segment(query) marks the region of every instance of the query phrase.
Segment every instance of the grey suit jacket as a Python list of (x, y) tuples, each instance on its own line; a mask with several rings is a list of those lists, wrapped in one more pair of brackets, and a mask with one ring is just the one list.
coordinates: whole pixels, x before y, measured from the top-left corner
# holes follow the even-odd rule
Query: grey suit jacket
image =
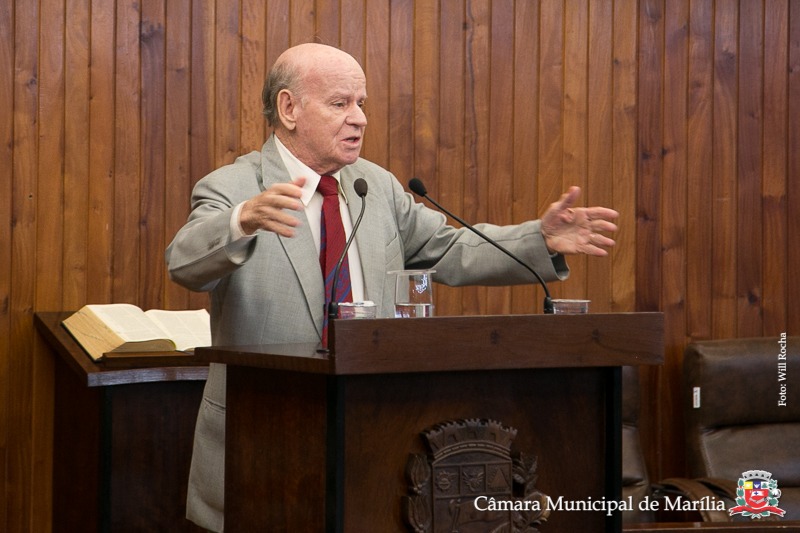
[[(165, 253), (171, 279), (190, 289), (211, 292), (212, 341), (216, 345), (241, 345), (292, 342), (313, 342), (321, 340), (324, 300), (324, 287), (315, 246), (303, 211), (295, 214), (302, 220), (295, 237), (287, 238), (261, 231), (250, 244), (243, 262), (231, 258), (230, 216), (235, 206), (277, 183), (291, 181), (273, 140), (271, 136), (261, 150), (239, 157), (233, 164), (220, 168), (198, 182), (192, 194), (192, 211), (186, 225), (179, 231)], [(386, 272), (408, 268), (435, 268), (434, 281), (450, 285), (532, 283), (531, 274), (471, 232), (447, 226), (445, 216), (414, 201), (390, 172), (363, 159), (341, 170), (341, 184), (350, 199), (348, 206), (354, 221), (362, 206), (353, 191), (353, 181), (362, 177), (369, 184), (364, 217), (355, 239), (361, 258), (366, 297), (377, 304), (379, 317), (393, 317), (394, 278)], [(225, 365), (212, 365), (198, 417), (187, 500), (187, 518), (208, 529), (222, 532), (224, 521), (224, 495)], [(541, 235), (539, 220), (513, 226), (476, 225), (481, 231), (498, 241), (529, 264), (546, 280), (564, 279), (569, 273), (562, 256), (550, 257)]]

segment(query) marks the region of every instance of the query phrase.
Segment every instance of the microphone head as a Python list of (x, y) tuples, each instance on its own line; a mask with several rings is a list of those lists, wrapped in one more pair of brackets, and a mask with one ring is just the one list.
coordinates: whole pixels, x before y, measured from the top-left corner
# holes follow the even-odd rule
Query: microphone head
[(427, 195), (427, 191), (422, 181), (415, 177), (410, 180), (408, 185), (411, 191), (419, 196), (424, 197)]
[(366, 181), (362, 178), (357, 178), (354, 183), (354, 189), (359, 197), (364, 198), (368, 191), (368, 185)]

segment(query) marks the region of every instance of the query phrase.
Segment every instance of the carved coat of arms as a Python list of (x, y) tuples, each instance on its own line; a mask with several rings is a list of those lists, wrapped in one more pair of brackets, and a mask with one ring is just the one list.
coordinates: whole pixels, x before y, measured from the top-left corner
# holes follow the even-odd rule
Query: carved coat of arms
[(469, 419), (441, 423), (423, 432), (422, 437), (430, 451), (429, 455), (411, 454), (407, 462), (406, 475), (409, 485), (409, 495), (404, 497), (403, 506), (404, 519), (411, 531), (418, 533), (533, 533), (539, 531), (533, 526), (546, 520), (549, 514), (545, 496), (535, 488), (537, 461), (535, 456), (520, 454), (512, 458), (511, 445), (518, 431), (492, 420)]

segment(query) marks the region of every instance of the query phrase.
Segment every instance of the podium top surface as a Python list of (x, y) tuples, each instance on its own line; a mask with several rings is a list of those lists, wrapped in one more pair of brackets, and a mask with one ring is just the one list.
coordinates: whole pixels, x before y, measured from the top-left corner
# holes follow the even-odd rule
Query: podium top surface
[(201, 360), (223, 364), (335, 375), (516, 369), (529, 368), (599, 367), (662, 364), (664, 358), (663, 313), (624, 313), (582, 315), (522, 315), (443, 317), (403, 319), (334, 320), (331, 352), (321, 351), (318, 344), (307, 343), (246, 346), (220, 346), (196, 349), (196, 356)]

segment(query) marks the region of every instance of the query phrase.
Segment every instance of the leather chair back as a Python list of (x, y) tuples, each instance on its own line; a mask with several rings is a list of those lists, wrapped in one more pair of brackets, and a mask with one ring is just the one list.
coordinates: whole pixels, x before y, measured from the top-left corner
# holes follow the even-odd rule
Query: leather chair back
[(780, 337), (740, 339), (696, 342), (686, 347), (683, 365), (688, 468), (691, 478), (718, 478), (736, 483), (747, 470), (763, 470), (771, 473), (782, 493), (777, 506), (786, 511), (786, 519), (800, 519), (800, 337), (787, 337), (784, 346), (779, 343)]

